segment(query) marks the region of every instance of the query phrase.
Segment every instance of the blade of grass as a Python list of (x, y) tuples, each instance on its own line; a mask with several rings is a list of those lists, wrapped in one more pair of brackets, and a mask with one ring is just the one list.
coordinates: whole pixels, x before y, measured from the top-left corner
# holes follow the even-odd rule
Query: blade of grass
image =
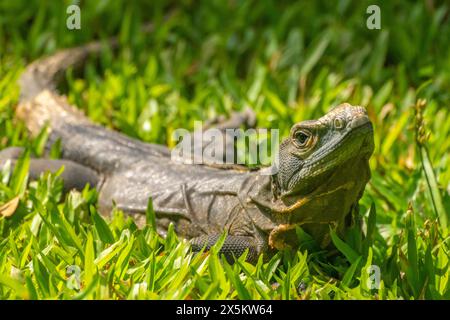
[(330, 232), (331, 238), (333, 243), (336, 247), (347, 259), (351, 264), (355, 263), (360, 256), (359, 255), (356, 251), (355, 251), (348, 245), (338, 237), (334, 230), (330, 228)]

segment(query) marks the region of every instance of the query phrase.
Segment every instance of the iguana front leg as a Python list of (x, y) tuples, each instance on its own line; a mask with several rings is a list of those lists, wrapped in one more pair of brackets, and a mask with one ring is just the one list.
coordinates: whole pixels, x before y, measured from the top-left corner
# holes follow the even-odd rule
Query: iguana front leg
[[(64, 191), (67, 192), (73, 189), (81, 190), (88, 184), (93, 187), (98, 186), (101, 180), (100, 175), (96, 172), (89, 168), (68, 160), (35, 159), (30, 159), (29, 174), (30, 179), (34, 180), (38, 179), (41, 174), (45, 172), (50, 172), (54, 173), (64, 167), (64, 170), (60, 176), (64, 182)], [(13, 147), (0, 151), (0, 169), (4, 166), (9, 159), (10, 161), (13, 169), (19, 156), (22, 154), (23, 150), (22, 148)]]
[[(260, 251), (256, 240), (252, 237), (248, 236), (238, 236), (228, 235), (226, 238), (224, 243), (219, 252), (224, 255), (228, 262), (232, 262), (236, 259), (240, 257), (245, 251), (247, 249), (249, 250), (247, 258), (247, 261), (252, 262), (256, 262), (258, 256)], [(200, 252), (204, 247), (206, 251), (209, 251), (214, 244), (218, 241), (221, 235), (219, 233), (214, 235), (204, 235), (199, 237), (193, 238), (190, 241), (193, 252)]]

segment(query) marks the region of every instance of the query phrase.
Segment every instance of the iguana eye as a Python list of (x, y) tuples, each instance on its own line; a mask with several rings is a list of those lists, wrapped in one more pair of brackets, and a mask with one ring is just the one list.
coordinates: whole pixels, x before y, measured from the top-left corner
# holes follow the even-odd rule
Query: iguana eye
[(295, 132), (293, 137), (296, 143), (299, 147), (305, 147), (310, 139), (311, 135), (310, 133), (302, 130), (298, 130), (300, 131)]

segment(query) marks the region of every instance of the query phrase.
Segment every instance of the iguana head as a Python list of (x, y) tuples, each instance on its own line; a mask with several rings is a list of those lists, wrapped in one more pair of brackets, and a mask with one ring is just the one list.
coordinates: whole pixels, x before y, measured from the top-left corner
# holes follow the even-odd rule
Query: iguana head
[(273, 218), (279, 226), (272, 231), (269, 241), (272, 247), (281, 248), (296, 238), (294, 226), (301, 226), (323, 246), (327, 246), (330, 224), (342, 231), (346, 224), (345, 219), (355, 206), (362, 195), (364, 188), (370, 178), (370, 171), (368, 161), (374, 149), (373, 128), (366, 111), (363, 107), (346, 104), (342, 104), (333, 109), (324, 116), (316, 120), (309, 120), (298, 123), (293, 126), (288, 137), (280, 144), (278, 170), (272, 177), (272, 182), (274, 195), (273, 206)]
[(308, 120), (296, 124), (291, 128), (290, 135), (280, 144), (278, 173), (273, 178), (281, 198), (297, 195), (308, 194), (324, 182), (324, 180), (344, 164), (359, 159), (368, 160), (374, 149), (372, 125), (364, 108), (359, 106), (352, 106), (348, 104), (341, 104), (322, 117), (317, 120)]

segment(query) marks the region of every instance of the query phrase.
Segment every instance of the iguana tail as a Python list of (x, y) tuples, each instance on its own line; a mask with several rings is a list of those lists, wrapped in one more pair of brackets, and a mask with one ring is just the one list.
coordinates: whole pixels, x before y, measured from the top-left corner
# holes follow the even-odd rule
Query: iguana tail
[[(19, 84), (21, 88), (21, 93), (20, 98), (21, 102), (34, 99), (38, 95), (44, 90), (55, 91), (58, 82), (69, 68), (73, 68), (81, 66), (88, 57), (94, 55), (98, 55), (101, 51), (105, 49), (105, 45), (100, 42), (94, 42), (78, 47), (72, 48), (59, 51), (51, 56), (39, 59), (30, 64), (26, 67), (19, 80)], [(111, 39), (108, 44), (115, 47), (117, 43), (116, 39)]]
[[(89, 56), (97, 55), (106, 47), (100, 42), (93, 42), (86, 45), (60, 51), (51, 56), (37, 60), (26, 67), (19, 80), (20, 90), (20, 98), (16, 113), (17, 117), (24, 121), (31, 134), (35, 135), (39, 133), (44, 125), (48, 124), (51, 129), (53, 125), (70, 122), (73, 123), (88, 122), (87, 118), (76, 108), (68, 103), (66, 98), (60, 95), (56, 91), (56, 86), (58, 82), (69, 68), (74, 68), (79, 67), (86, 61)], [(117, 46), (117, 41), (113, 39), (108, 42), (113, 46)]]
[[(70, 123), (89, 123), (90, 121), (76, 108), (70, 105), (65, 97), (60, 95), (56, 91), (56, 86), (58, 82), (69, 68), (74, 68), (82, 66), (89, 56), (98, 56), (105, 48), (105, 44), (112, 49), (118, 47), (119, 41), (115, 36), (105, 42), (97, 41), (81, 46), (60, 51), (51, 56), (37, 60), (26, 67), (19, 80), (20, 90), (20, 95), (19, 104), (16, 111), (17, 117), (23, 120), (32, 135), (38, 134), (47, 123), (51, 130), (55, 128), (59, 125)], [(154, 24), (148, 23), (141, 28), (141, 32), (146, 33), (151, 33), (154, 29)], [(168, 18), (173, 14), (171, 13), (166, 17)]]

